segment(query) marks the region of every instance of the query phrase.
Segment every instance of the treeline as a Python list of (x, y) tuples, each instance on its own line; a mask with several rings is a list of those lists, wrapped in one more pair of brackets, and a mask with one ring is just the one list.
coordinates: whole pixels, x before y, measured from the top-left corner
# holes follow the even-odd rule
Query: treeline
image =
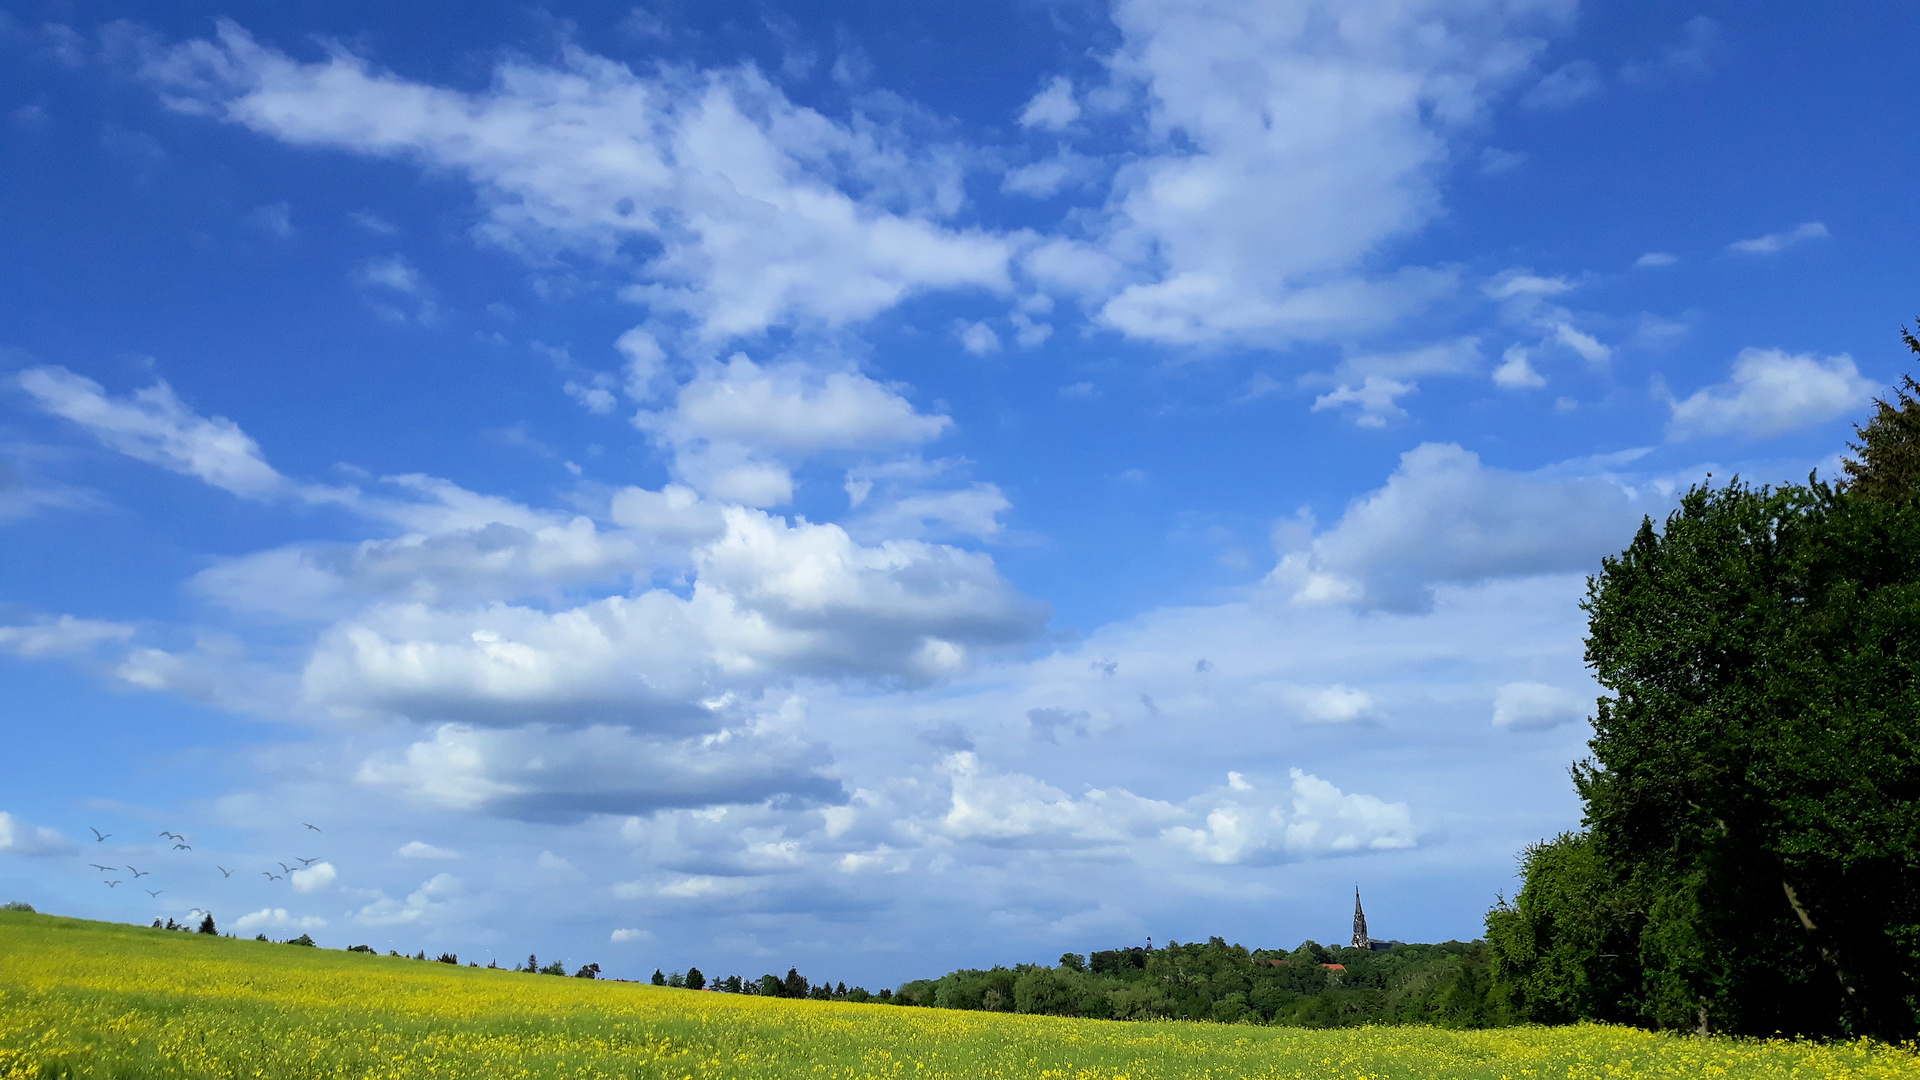
[(1524, 887), (1487, 918), (1494, 1004), (1521, 1019), (1552, 1023), (1591, 1019), (1689, 1031), (1910, 1039), (1920, 1032), (1920, 387), (1910, 375), (1857, 434), (1842, 482), (1755, 488), (1735, 482), (1691, 490), (1658, 531), (1647, 521), (1628, 548), (1588, 581), (1586, 659), (1601, 686), (1590, 757), (1573, 767), (1585, 828), (1532, 846), (1523, 856)]
[(1450, 1027), (1487, 1027), (1510, 1021), (1491, 998), (1489, 971), (1484, 943), (1398, 944), (1387, 950), (1325, 947), (1309, 940), (1292, 951), (1250, 949), (1215, 937), (1203, 944), (1171, 944), (1159, 949), (1131, 948), (1062, 956), (1056, 966), (1027, 964), (983, 970), (969, 969), (901, 985), (893, 1000), (903, 1005), (1125, 1020), (1177, 1019), (1309, 1027), (1335, 1027), (1368, 1024), (1416, 1023)]
[(844, 980), (836, 985), (830, 982), (812, 983), (792, 967), (784, 978), (767, 973), (756, 980), (734, 975), (710, 981), (696, 966), (683, 973), (678, 971), (664, 973), (657, 968), (649, 981), (656, 986), (713, 991), (782, 998), (886, 1004), (895, 1002), (893, 991), (884, 988), (876, 994), (858, 986), (849, 989)]

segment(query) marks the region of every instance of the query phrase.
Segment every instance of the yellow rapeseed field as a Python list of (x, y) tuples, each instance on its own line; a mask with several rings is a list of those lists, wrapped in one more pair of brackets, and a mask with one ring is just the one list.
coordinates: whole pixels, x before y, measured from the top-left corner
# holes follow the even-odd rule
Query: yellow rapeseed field
[(1184, 1023), (1124, 1023), (759, 998), (514, 973), (0, 911), (0, 1078), (242, 1078), (412, 1080), (419, 1078), (804, 1078), (808, 1080), (1117, 1080), (1267, 1078), (1342, 1080), (1581, 1078), (1920, 1078), (1920, 1063), (1910, 1047), (1689, 1039), (1600, 1026), (1464, 1032), (1422, 1028), (1367, 1028), (1321, 1031)]

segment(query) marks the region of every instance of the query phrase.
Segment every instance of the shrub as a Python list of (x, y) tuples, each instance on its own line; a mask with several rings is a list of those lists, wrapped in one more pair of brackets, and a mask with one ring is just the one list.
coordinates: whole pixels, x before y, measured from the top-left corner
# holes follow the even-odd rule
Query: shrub
[(376, 951), (370, 946), (362, 944), (348, 947), (345, 951), (359, 953), (373, 954)]
[(215, 923), (215, 921), (211, 913), (207, 913), (200, 924), (197, 931), (198, 933), (207, 935), (218, 936), (218, 932)]
[(33, 906), (24, 902), (15, 901), (6, 903), (4, 906), (0, 906), (0, 910), (15, 911), (29, 913), (35, 913)]
[(458, 963), (457, 955), (449, 952), (443, 952), (436, 961), (444, 964), (457, 965)]
[(285, 944), (309, 947), (314, 947), (315, 943), (309, 934), (304, 933), (297, 938), (288, 940)]

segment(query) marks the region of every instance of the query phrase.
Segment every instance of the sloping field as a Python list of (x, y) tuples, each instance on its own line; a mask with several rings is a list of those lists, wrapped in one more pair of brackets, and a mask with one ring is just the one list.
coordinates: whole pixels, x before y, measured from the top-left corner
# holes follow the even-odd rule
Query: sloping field
[(1821, 1045), (1686, 1039), (1601, 1027), (1460, 1032), (1412, 1027), (1316, 1031), (1184, 1023), (1127, 1023), (757, 998), (487, 970), (0, 911), (0, 1077), (146, 1077), (383, 1078), (645, 1077), (966, 1080), (1007, 1077), (1077, 1080), (1272, 1077), (1330, 1080), (1456, 1078), (1920, 1078), (1920, 1061), (1909, 1051), (1865, 1044)]

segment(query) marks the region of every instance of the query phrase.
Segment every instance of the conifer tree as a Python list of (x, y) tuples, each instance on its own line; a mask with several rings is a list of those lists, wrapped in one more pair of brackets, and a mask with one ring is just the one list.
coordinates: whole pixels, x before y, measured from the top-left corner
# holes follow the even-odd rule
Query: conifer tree
[[(1892, 395), (1895, 400), (1877, 399), (1875, 415), (1867, 425), (1855, 427), (1859, 442), (1849, 444), (1859, 459), (1842, 459), (1848, 489), (1858, 494), (1885, 502), (1906, 503), (1920, 496), (1920, 382), (1905, 374)], [(1920, 357), (1920, 339), (1904, 328), (1901, 336), (1910, 351)]]

